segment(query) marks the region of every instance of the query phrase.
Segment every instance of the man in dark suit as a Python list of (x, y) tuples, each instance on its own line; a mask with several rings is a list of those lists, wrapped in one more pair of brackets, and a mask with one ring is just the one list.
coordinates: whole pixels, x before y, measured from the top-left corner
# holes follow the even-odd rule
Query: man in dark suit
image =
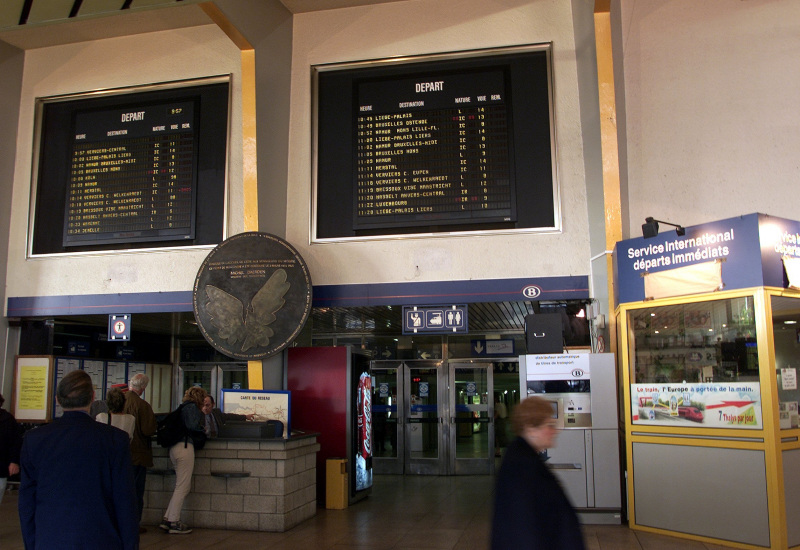
[(253, 420), (254, 415), (243, 415), (231, 413), (223, 413), (220, 409), (215, 407), (214, 399), (211, 395), (207, 395), (204, 400), (202, 411), (205, 417), (205, 431), (208, 438), (217, 437), (221, 426), (228, 420), (234, 420), (238, 421)]
[(124, 431), (95, 421), (88, 413), (94, 394), (92, 380), (86, 372), (78, 370), (66, 374), (57, 386), (56, 397), (64, 411), (63, 416), (51, 423), (29, 431), (24, 438), (21, 454), (21, 480), (18, 503), (23, 540), (27, 549), (41, 548), (123, 550), (138, 548), (138, 525), (128, 436)]

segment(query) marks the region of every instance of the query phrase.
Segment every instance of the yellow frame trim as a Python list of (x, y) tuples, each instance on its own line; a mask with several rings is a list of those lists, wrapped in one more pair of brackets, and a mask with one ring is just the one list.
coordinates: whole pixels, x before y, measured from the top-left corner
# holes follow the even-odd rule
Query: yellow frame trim
[[(603, 188), (605, 219), (605, 232), (606, 250), (612, 250), (617, 242), (622, 240), (621, 191), (619, 161), (616, 104), (611, 24), (610, 19), (610, 0), (596, 0), (594, 11), (594, 21), (598, 87), (598, 98), (600, 115), (601, 149), (603, 172)], [(609, 302), (607, 311), (613, 311), (615, 307), (614, 300), (615, 293), (614, 288), (613, 258), (611, 254), (606, 254), (606, 264)], [(617, 347), (617, 326), (613, 319), (609, 318), (608, 326), (609, 332), (608, 351), (615, 352)]]

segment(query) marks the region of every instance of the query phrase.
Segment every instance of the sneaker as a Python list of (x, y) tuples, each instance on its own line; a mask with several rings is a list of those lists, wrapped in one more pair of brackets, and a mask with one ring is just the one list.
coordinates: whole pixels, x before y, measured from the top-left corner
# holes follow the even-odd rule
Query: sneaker
[(192, 532), (192, 529), (187, 525), (178, 521), (174, 522), (170, 522), (168, 532), (170, 534), (188, 534)]
[(170, 527), (170, 523), (165, 519), (163, 519), (159, 525), (159, 528), (165, 531), (169, 531)]

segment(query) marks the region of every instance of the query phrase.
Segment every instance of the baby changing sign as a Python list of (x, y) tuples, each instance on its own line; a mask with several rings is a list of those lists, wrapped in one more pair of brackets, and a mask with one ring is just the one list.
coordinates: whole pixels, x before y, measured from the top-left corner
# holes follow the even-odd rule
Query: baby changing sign
[(760, 395), (760, 384), (756, 382), (731, 382), (719, 383), (631, 384), (632, 422), (636, 424), (688, 426), (720, 428), (762, 429), (762, 421)]

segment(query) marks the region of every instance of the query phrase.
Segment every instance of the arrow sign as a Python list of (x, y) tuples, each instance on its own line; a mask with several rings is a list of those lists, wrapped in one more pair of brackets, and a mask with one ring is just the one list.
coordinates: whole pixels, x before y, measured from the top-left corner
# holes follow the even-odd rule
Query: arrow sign
[(479, 340), (472, 340), (471, 343), (472, 352), (474, 356), (515, 356), (515, 347), (513, 339), (505, 339), (491, 340), (481, 339)]

